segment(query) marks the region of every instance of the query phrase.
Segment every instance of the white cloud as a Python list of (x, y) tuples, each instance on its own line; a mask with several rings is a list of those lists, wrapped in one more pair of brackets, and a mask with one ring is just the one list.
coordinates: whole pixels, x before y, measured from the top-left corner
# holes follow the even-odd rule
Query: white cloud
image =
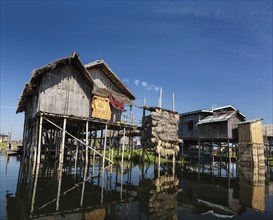
[(134, 82), (136, 86), (137, 85), (138, 86), (140, 82), (140, 81), (136, 79)]
[(141, 86), (143, 87), (145, 91), (159, 91), (159, 87), (153, 84), (150, 85), (148, 82), (138, 80), (137, 78), (134, 82), (136, 86)]
[(141, 82), (141, 84), (143, 87), (147, 87), (148, 85), (148, 83), (146, 82)]

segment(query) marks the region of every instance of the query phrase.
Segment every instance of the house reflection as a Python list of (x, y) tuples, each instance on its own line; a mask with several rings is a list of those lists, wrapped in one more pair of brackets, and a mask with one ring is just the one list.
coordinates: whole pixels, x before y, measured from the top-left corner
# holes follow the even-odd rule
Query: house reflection
[(73, 165), (65, 164), (60, 168), (58, 163), (44, 163), (34, 168), (30, 162), (21, 162), (16, 192), (15, 196), (6, 193), (7, 207), (7, 219), (29, 219), (33, 218), (42, 219), (156, 219), (179, 219), (181, 210), (191, 210), (192, 216), (199, 215), (213, 215), (217, 217), (231, 217), (240, 215), (250, 208), (265, 212), (265, 184), (264, 171), (251, 170), (245, 167), (236, 167), (236, 164), (227, 164), (223, 162), (204, 163), (177, 165), (175, 174), (172, 169), (172, 164), (150, 165), (135, 165), (127, 162), (124, 166), (116, 165), (103, 167), (99, 160), (87, 166), (79, 166), (76, 173)]

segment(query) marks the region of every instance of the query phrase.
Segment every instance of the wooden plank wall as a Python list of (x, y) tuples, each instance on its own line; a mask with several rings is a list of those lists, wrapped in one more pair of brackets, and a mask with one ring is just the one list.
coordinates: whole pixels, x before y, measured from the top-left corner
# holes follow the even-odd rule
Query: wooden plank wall
[(103, 71), (102, 71), (98, 68), (93, 68), (95, 69), (90, 69), (89, 72), (91, 76), (98, 87), (99, 86), (101, 88), (106, 88), (114, 91), (120, 93), (120, 92), (117, 88), (106, 76)]
[(90, 100), (91, 98), (91, 87), (86, 81), (80, 73), (79, 73), (71, 66), (67, 65), (56, 69), (44, 74), (43, 78), (40, 85), (38, 105), (38, 111), (40, 111), (58, 114), (79, 116), (82, 117), (90, 117), (91, 104)]

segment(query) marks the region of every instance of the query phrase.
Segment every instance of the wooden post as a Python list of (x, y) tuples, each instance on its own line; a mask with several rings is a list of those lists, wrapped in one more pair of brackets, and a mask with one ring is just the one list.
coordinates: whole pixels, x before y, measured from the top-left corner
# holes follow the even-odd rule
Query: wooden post
[(172, 169), (173, 173), (173, 178), (175, 174), (175, 150), (173, 153), (173, 171)]
[(37, 122), (36, 121), (36, 126), (34, 138), (33, 144), (34, 150), (34, 163), (36, 163), (37, 159), (37, 142), (38, 130), (39, 126)]
[(41, 113), (40, 117), (39, 130), (38, 145), (38, 150), (37, 161), (38, 165), (40, 163), (41, 155), (41, 150), (42, 134), (42, 128), (43, 120), (43, 116)]
[(159, 108), (162, 108), (162, 89), (160, 86), (160, 93), (158, 105)]
[(174, 93), (172, 93), (172, 111), (175, 111), (175, 102)]
[(65, 118), (64, 117), (63, 125), (62, 140), (60, 152), (60, 163), (63, 164), (64, 158), (64, 153), (65, 141), (66, 127), (66, 123), (67, 119)]
[(132, 127), (133, 123), (133, 119), (134, 121), (133, 116), (133, 109), (132, 111), (133, 107), (134, 106), (130, 105), (130, 124)]
[(58, 188), (56, 202), (56, 211), (59, 211), (59, 206), (60, 196), (62, 181), (63, 164), (61, 161), (60, 162), (59, 160), (59, 164), (58, 179)]
[(88, 155), (88, 129), (89, 123), (90, 122), (86, 121), (86, 132), (85, 130), (86, 134), (86, 138), (85, 136), (86, 142), (86, 153), (85, 151), (86, 155), (84, 156), (86, 156), (85, 160), (87, 161), (85, 161), (87, 165), (88, 163), (88, 158), (89, 160)]
[(33, 189), (32, 197), (31, 208), (31, 214), (33, 213), (34, 209), (36, 194), (37, 185), (38, 181), (39, 171), (40, 164), (38, 162), (37, 165), (35, 176), (34, 178), (35, 178)]
[[(142, 144), (142, 152), (141, 159), (141, 163), (144, 163), (144, 151), (145, 151), (144, 147), (144, 143), (140, 143)], [(143, 108), (143, 112), (142, 121), (144, 120), (145, 114), (145, 105)], [(145, 103), (144, 103), (146, 106), (146, 99), (144, 99)], [(142, 131), (143, 133), (143, 130)]]
[(103, 168), (105, 165), (105, 153), (106, 149), (107, 135), (107, 123), (105, 126), (105, 134), (104, 141), (103, 156)]
[(124, 132), (123, 137), (122, 150), (122, 162), (121, 162), (123, 166), (124, 154), (125, 140), (125, 126), (123, 132)]
[(101, 129), (101, 133), (100, 142), (100, 152), (102, 155), (102, 147), (103, 133), (103, 129)]

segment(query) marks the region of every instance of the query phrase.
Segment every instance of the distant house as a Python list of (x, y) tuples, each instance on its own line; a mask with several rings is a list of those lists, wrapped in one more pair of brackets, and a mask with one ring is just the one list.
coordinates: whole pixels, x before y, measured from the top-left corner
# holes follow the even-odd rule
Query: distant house
[(8, 138), (9, 136), (4, 134), (0, 134), (0, 143), (7, 143), (8, 142)]
[(186, 145), (192, 145), (197, 144), (198, 141), (216, 141), (237, 140), (238, 138), (237, 130), (239, 122), (245, 121), (245, 116), (235, 108), (231, 105), (227, 105), (209, 110), (199, 110), (180, 114), (180, 118), (179, 135), (183, 140)]
[(199, 135), (199, 140), (205, 140), (224, 141), (228, 140), (237, 141), (238, 139), (238, 131), (237, 131), (239, 123), (245, 121), (245, 116), (235, 109), (234, 111), (219, 111), (213, 112), (213, 115), (207, 117), (197, 123), (198, 127)]
[(179, 138), (183, 139), (184, 143), (192, 144), (196, 144), (199, 137), (199, 133), (197, 123), (201, 120), (213, 114), (212, 110), (196, 110), (198, 111), (193, 111), (180, 114), (179, 134)]

